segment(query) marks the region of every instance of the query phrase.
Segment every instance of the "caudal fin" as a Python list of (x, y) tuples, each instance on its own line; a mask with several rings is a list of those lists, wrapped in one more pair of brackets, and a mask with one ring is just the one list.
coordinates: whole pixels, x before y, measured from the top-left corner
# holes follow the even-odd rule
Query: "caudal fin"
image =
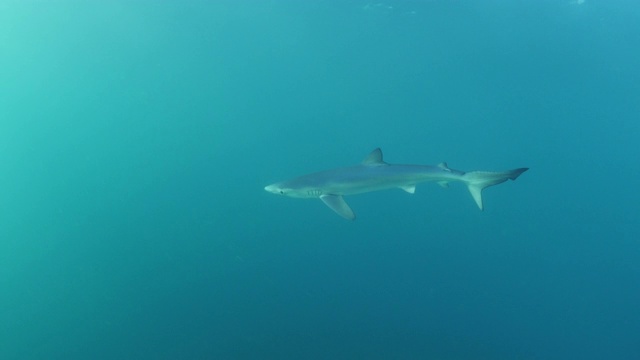
[(502, 183), (508, 180), (514, 180), (524, 172), (528, 170), (528, 168), (520, 168), (502, 172), (497, 172), (475, 171), (465, 173), (462, 177), (462, 181), (466, 183), (471, 194), (480, 210), (483, 210), (482, 190), (488, 187)]

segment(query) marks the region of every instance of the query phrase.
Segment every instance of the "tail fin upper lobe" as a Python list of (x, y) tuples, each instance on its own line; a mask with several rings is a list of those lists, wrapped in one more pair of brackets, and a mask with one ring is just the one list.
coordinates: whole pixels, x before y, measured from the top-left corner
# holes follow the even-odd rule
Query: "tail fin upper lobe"
[(467, 184), (469, 191), (480, 209), (483, 210), (482, 194), (482, 190), (488, 187), (502, 183), (508, 180), (514, 180), (524, 172), (528, 170), (528, 168), (520, 168), (502, 172), (471, 171), (466, 173), (462, 176), (462, 180)]

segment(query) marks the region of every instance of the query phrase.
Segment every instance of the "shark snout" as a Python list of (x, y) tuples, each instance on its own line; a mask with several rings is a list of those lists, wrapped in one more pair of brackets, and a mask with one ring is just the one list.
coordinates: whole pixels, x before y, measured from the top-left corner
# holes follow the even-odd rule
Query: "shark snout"
[(264, 189), (265, 191), (276, 194), (280, 194), (280, 190), (278, 186), (275, 184), (270, 184), (272, 185), (265, 186)]

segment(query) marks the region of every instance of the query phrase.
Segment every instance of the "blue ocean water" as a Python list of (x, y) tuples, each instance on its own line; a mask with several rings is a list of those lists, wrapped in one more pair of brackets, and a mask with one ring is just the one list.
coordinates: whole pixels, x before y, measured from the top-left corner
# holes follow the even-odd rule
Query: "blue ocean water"
[[(637, 164), (640, 153), (640, 5), (631, 0), (457, 1), (362, 0), (304, 1), (33, 1), (0, 2), (0, 359), (640, 359), (640, 177)], [(530, 167), (519, 179), (485, 190), (485, 210), (480, 213), (462, 184), (444, 190), (433, 184), (420, 185), (413, 196), (396, 189), (347, 198), (359, 218), (352, 223), (335, 215), (319, 201), (288, 199), (264, 192), (264, 185), (314, 171), (357, 163), (378, 146), (390, 163), (436, 164), (443, 161), (460, 170), (501, 170)]]

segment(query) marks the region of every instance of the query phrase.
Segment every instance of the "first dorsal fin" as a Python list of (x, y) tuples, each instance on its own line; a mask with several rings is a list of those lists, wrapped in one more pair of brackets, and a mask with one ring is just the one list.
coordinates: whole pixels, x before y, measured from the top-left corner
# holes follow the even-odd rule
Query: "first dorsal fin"
[(386, 164), (383, 160), (383, 156), (382, 152), (380, 148), (377, 148), (371, 152), (362, 162), (363, 165), (373, 166), (380, 165), (386, 165)]

